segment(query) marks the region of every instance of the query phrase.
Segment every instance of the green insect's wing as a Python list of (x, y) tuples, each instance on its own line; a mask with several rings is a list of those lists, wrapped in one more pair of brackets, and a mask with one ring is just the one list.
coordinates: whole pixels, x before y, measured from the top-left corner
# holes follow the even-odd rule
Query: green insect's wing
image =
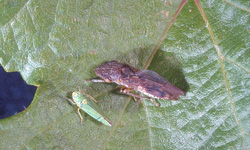
[(105, 125), (110, 126), (112, 126), (112, 124), (104, 115), (101, 109), (96, 103), (86, 96), (82, 101), (80, 104), (80, 108), (92, 117)]

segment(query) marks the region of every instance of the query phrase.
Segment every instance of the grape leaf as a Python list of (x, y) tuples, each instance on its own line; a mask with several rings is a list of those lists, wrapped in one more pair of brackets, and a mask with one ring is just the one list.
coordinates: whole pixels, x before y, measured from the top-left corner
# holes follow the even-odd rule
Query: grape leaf
[[(249, 124), (250, 106), (249, 99), (250, 91), (249, 64), (250, 58), (249, 43), (249, 2), (227, 1), (187, 1), (131, 1), (40, 1), (35, 0), (31, 1), (10, 1), (0, 2), (1, 11), (0, 62), (7, 71), (19, 71), (26, 82), (39, 87), (32, 103), (25, 111), (9, 118), (0, 120), (0, 132), (1, 138), (0, 149), (247, 149), (250, 143), (249, 132), (250, 128)], [(90, 79), (96, 77), (93, 68), (109, 60), (117, 60), (132, 65), (139, 69), (149, 69), (158, 73), (175, 85), (186, 91), (186, 95), (181, 97), (179, 101), (158, 100), (162, 107), (157, 107), (148, 100), (143, 100), (140, 107), (128, 96), (121, 94), (116, 90), (108, 91), (116, 87), (116, 84), (95, 83), (85, 82), (84, 79)], [(72, 92), (78, 90), (78, 86), (86, 93), (90, 94), (98, 100), (98, 104), (113, 123), (113, 127), (107, 127), (84, 113), (84, 124), (80, 124), (80, 119), (76, 107), (69, 104), (65, 97), (71, 97)]]

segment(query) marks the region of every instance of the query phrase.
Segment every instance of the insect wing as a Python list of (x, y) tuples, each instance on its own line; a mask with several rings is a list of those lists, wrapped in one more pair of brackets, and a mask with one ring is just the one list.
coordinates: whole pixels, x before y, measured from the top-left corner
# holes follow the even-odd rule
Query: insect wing
[(137, 72), (134, 74), (140, 78), (146, 79), (160, 84), (171, 84), (171, 83), (161, 76), (155, 72), (150, 70), (142, 70)]
[(134, 75), (133, 75), (128, 78), (120, 80), (122, 81), (120, 82), (124, 84), (123, 85), (129, 88), (135, 89), (135, 90), (140, 92), (150, 97), (161, 99), (167, 99), (174, 100), (178, 100), (178, 99), (180, 95), (184, 95), (184, 92), (180, 89), (171, 84), (171, 83), (164, 78), (158, 74), (152, 71), (148, 70), (144, 70), (136, 72)]
[(89, 98), (86, 97), (85, 101), (86, 100), (83, 104), (82, 102), (81, 109), (84, 111), (92, 117), (105, 125), (110, 126), (112, 126), (112, 124), (104, 115), (104, 114), (99, 106)]

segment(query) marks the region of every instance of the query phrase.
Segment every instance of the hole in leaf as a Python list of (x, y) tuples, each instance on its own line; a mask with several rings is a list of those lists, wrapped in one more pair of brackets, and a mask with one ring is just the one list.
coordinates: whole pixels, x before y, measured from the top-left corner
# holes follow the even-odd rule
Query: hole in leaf
[(26, 109), (31, 103), (34, 97), (35, 92), (37, 87), (35, 86), (28, 85), (22, 78), (19, 72), (14, 72), (8, 73), (3, 69), (1, 65), (0, 66), (0, 119), (6, 118), (16, 114)]

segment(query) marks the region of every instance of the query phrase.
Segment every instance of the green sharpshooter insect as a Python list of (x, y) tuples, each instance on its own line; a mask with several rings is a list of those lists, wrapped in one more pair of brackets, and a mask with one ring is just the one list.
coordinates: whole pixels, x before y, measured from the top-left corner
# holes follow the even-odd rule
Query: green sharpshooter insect
[(110, 126), (112, 126), (112, 124), (104, 115), (101, 109), (95, 102), (97, 102), (94, 98), (89, 95), (85, 94), (81, 91), (80, 90), (72, 93), (72, 100), (68, 98), (66, 99), (70, 102), (78, 107), (78, 114), (81, 120), (81, 125), (83, 119), (81, 113), (80, 114), (80, 109), (81, 109), (92, 117), (105, 125)]

